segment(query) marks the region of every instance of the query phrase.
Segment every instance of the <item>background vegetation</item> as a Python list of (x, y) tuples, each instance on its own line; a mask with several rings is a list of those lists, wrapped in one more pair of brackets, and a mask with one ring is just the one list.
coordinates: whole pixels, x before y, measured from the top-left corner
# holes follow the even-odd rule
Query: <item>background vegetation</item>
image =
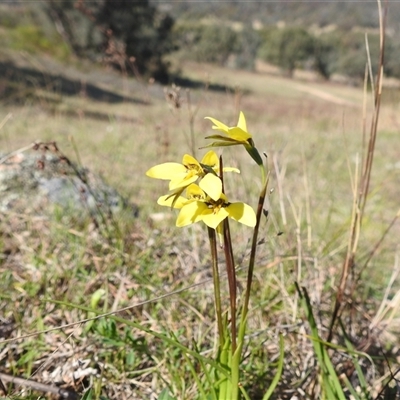
[[(262, 60), (278, 67), (290, 77), (296, 68), (312, 71), (327, 79), (340, 77), (354, 84), (362, 82), (364, 76), (366, 47), (368, 41), (371, 58), (376, 63), (379, 44), (378, 18), (376, 4), (368, 3), (362, 8), (351, 2), (342, 2), (340, 6), (330, 2), (274, 4), (223, 2), (225, 3), (202, 2), (202, 4), (182, 2), (177, 3), (140, 1), (134, 3), (99, 0), (92, 2), (69, 0), (57, 1), (47, 0), (35, 6), (15, 6), (10, 10), (2, 12), (2, 24), (14, 30), (14, 47), (21, 47), (21, 43), (32, 43), (23, 37), (31, 34), (39, 49), (49, 52), (58, 52), (60, 57), (65, 57), (67, 52), (93, 62), (107, 63), (131, 75), (138, 75), (164, 82), (172, 81), (179, 71), (177, 67), (171, 69), (171, 60), (184, 59), (214, 63), (234, 68), (255, 70), (257, 60)], [(393, 3), (387, 17), (385, 74), (390, 77), (399, 78), (400, 41), (397, 15), (400, 15), (400, 5)], [(56, 51), (55, 47), (48, 44), (61, 38), (63, 42), (62, 49)]]

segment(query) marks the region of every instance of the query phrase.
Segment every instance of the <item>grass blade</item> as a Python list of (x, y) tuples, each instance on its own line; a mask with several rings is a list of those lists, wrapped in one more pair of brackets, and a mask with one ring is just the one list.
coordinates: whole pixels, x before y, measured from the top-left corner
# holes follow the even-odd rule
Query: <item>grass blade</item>
[(284, 351), (284, 347), (283, 336), (281, 333), (279, 336), (279, 342), (280, 354), (279, 358), (277, 371), (274, 377), (268, 390), (263, 397), (263, 400), (269, 400), (275, 389), (280, 380), (283, 371)]

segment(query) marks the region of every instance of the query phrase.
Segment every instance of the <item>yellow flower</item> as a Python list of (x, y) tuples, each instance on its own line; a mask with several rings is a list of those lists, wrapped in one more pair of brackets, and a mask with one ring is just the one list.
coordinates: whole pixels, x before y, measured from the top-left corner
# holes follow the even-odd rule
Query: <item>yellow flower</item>
[(234, 145), (244, 145), (246, 150), (258, 165), (263, 165), (263, 162), (256, 148), (251, 134), (247, 130), (247, 126), (245, 117), (243, 113), (244, 112), (240, 112), (239, 118), (237, 126), (233, 127), (229, 127), (221, 122), (213, 118), (209, 117), (204, 117), (210, 120), (214, 125), (211, 129), (222, 131), (225, 135), (218, 134), (207, 136), (206, 139), (216, 139), (218, 140), (205, 147), (233, 146)]
[(236, 127), (229, 127), (217, 120), (213, 118), (209, 117), (204, 117), (214, 123), (213, 129), (221, 131), (225, 133), (225, 135), (213, 135), (205, 137), (208, 139), (217, 139), (220, 141), (212, 143), (212, 144), (208, 146), (219, 146), (246, 145), (254, 146), (251, 134), (247, 130), (247, 126), (244, 114), (240, 112), (238, 123)]
[[(202, 178), (199, 184), (201, 188), (209, 194), (209, 196), (215, 200), (219, 199), (222, 192), (222, 183), (220, 179), (217, 175), (219, 172), (219, 162), (218, 157), (214, 151), (209, 151), (203, 158), (200, 163), (193, 157), (187, 154), (183, 156), (182, 164), (170, 162), (157, 165), (149, 169), (146, 173), (147, 176), (158, 179), (170, 180), (169, 189), (176, 192), (170, 196), (174, 198), (182, 192), (184, 188), (195, 182), (200, 178)], [(232, 168), (224, 168), (224, 171), (232, 171), (239, 172), (239, 170)]]
[(249, 205), (240, 202), (230, 203), (225, 194), (221, 193), (220, 197), (216, 200), (212, 198), (196, 184), (191, 184), (186, 191), (187, 199), (180, 195), (174, 203), (170, 195), (159, 197), (158, 204), (181, 209), (175, 224), (179, 227), (186, 226), (201, 221), (211, 228), (216, 229), (225, 218), (229, 217), (250, 227), (254, 227), (256, 223), (256, 216), (253, 209)]

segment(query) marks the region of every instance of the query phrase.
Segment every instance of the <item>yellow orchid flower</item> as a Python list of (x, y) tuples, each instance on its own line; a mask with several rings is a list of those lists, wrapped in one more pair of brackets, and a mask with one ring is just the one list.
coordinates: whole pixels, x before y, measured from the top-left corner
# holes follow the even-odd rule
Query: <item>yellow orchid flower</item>
[(250, 227), (254, 227), (256, 223), (256, 216), (253, 209), (249, 205), (240, 202), (230, 203), (225, 194), (221, 193), (220, 198), (216, 200), (213, 199), (196, 184), (191, 184), (186, 190), (187, 199), (181, 196), (173, 203), (172, 197), (167, 195), (159, 198), (158, 204), (166, 206), (172, 206), (181, 210), (178, 216), (176, 223), (178, 227), (186, 226), (197, 222), (202, 221), (208, 226), (216, 230), (225, 218), (229, 217)]
[(237, 126), (233, 127), (229, 127), (221, 122), (211, 117), (205, 117), (205, 119), (209, 119), (214, 125), (212, 129), (221, 131), (226, 134), (224, 135), (219, 134), (207, 136), (206, 139), (216, 139), (218, 140), (205, 147), (215, 147), (226, 146), (243, 145), (252, 158), (253, 158), (258, 165), (262, 165), (263, 163), (261, 157), (258, 152), (253, 141), (252, 136), (247, 129), (247, 125), (245, 117), (241, 110)]
[(209, 119), (214, 125), (211, 129), (222, 131), (227, 135), (213, 135), (205, 137), (208, 139), (218, 139), (219, 141), (212, 144), (209, 146), (229, 146), (242, 144), (243, 145), (247, 145), (254, 146), (251, 134), (247, 130), (247, 126), (244, 114), (240, 112), (238, 123), (236, 127), (229, 127), (221, 122), (211, 117), (205, 117), (205, 119)]
[[(209, 194), (209, 196), (215, 200), (219, 199), (222, 192), (222, 182), (218, 176), (219, 170), (219, 162), (218, 157), (214, 151), (209, 151), (199, 163), (194, 157), (187, 154), (183, 155), (182, 164), (170, 162), (157, 165), (149, 169), (146, 173), (147, 176), (158, 179), (170, 180), (169, 187), (170, 191), (177, 191), (171, 197), (175, 198), (180, 195), (184, 188), (195, 182), (200, 178), (202, 178), (199, 184), (201, 188)], [(226, 167), (223, 171), (229, 171), (240, 172), (235, 168)]]

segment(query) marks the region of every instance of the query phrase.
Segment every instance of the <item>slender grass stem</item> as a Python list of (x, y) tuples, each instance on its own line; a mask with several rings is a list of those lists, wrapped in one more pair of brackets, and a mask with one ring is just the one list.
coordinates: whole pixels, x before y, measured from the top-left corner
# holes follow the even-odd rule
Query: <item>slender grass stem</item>
[[(358, 197), (355, 202), (354, 218), (350, 229), (349, 244), (347, 256), (343, 264), (341, 276), (336, 294), (335, 303), (329, 328), (327, 339), (328, 343), (333, 338), (333, 330), (337, 320), (341, 317), (344, 292), (349, 280), (349, 277), (354, 270), (356, 263), (356, 258), (358, 250), (358, 240), (364, 218), (366, 204), (368, 198), (372, 167), (375, 153), (375, 147), (378, 130), (378, 126), (380, 111), (384, 65), (385, 34), (387, 13), (387, 0), (385, 3), (385, 8), (382, 14), (381, 0), (377, 0), (379, 16), (380, 34), (380, 48), (378, 68), (376, 82), (374, 83), (371, 76), (371, 85), (374, 86), (374, 106), (371, 123), (369, 136), (368, 147), (366, 150), (366, 155), (362, 157), (364, 162)], [(353, 285), (353, 291), (355, 286)]]

